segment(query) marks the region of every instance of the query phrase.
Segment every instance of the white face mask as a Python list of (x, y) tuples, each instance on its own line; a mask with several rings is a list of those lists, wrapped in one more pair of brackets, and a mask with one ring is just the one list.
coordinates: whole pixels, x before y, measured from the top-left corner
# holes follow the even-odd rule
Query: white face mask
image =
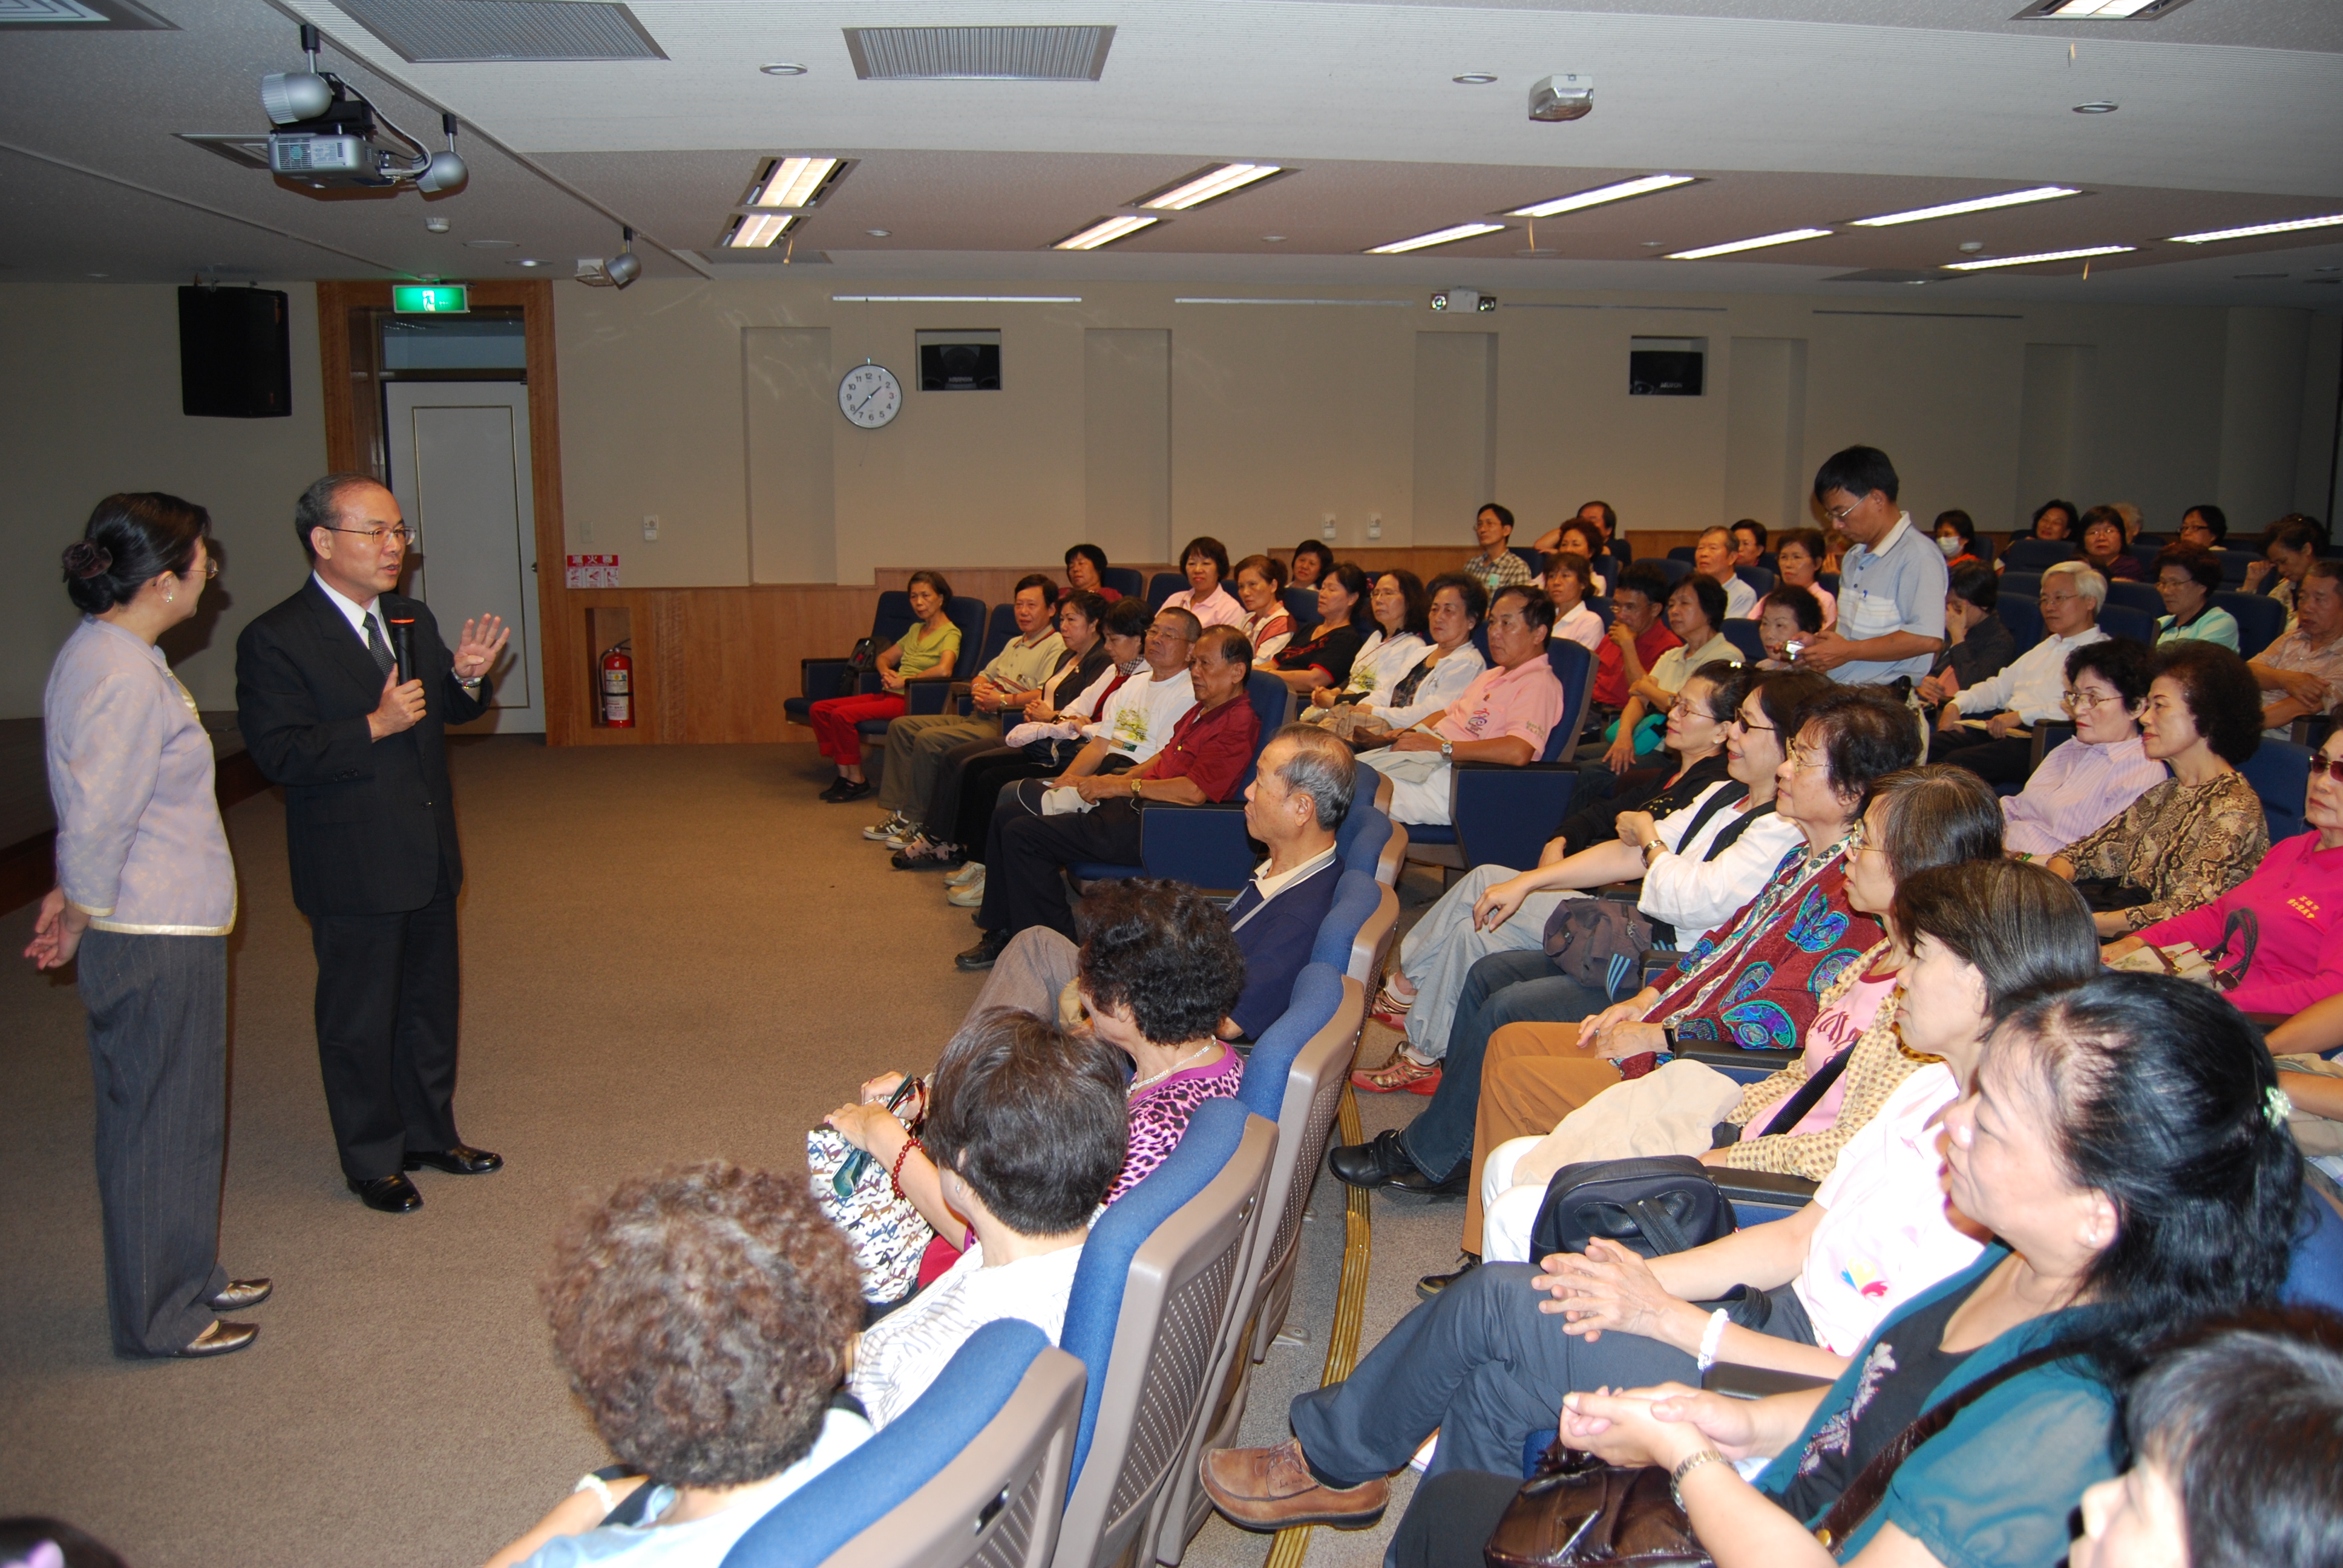
[(1943, 555), (1949, 559), (1964, 552), (1965, 542), (1956, 535), (1950, 537), (1939, 537), (1936, 541)]

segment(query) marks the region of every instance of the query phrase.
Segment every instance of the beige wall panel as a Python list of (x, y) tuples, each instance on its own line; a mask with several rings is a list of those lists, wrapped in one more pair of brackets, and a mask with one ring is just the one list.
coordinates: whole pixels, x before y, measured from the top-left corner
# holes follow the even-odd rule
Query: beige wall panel
[(747, 496), (751, 576), (757, 582), (834, 582), (837, 577), (836, 519), (833, 488), (833, 440), (839, 418), (831, 372), (829, 328), (749, 327), (740, 332), (741, 381), (746, 436)]
[[(1494, 464), (1498, 362), (1497, 337), (1493, 331), (1420, 330), (1415, 334), (1413, 449), (1413, 490), (1418, 518), (1413, 538), (1419, 546), (1443, 543), (1474, 548), (1473, 521), (1481, 506), (1496, 498)], [(1534, 531), (1515, 536), (1524, 545), (1537, 537)]]
[(2084, 345), (2031, 343), (2025, 345), (2020, 397), (2020, 442), (2016, 480), (2007, 518), (1971, 516), (1982, 527), (2027, 528), (2034, 509), (2055, 497), (2082, 506), (2092, 504), (2079, 499), (2087, 469), (2089, 435), (2083, 405), (2094, 350)]
[(2331, 524), (2335, 519), (2333, 487), (2338, 476), (2338, 395), (2343, 395), (2343, 314), (2323, 311), (2311, 318), (2305, 357), (2304, 382), (2293, 508)]
[(1725, 394), (1727, 399), (1724, 507), (1729, 521), (1752, 517), (1774, 531), (1808, 522), (1805, 502), (1812, 474), (1805, 469), (1805, 339), (1736, 337), (1730, 340)]
[(2218, 500), (2240, 532), (2256, 529), (2293, 508), (2301, 431), (2310, 312), (2294, 309), (2236, 307), (2226, 312), (2226, 352), (2220, 425), (2221, 455)]
[(1923, 527), (1947, 508), (1964, 508), (1985, 528), (2006, 528), (1999, 499), (2016, 494), (2026, 322), (1942, 317), (1815, 316), (1808, 351), (1805, 489), (1821, 462), (1837, 449), (1862, 443), (1888, 451), (1898, 469), (1902, 505)]
[(2217, 499), (2225, 341), (2224, 312), (2212, 309), (2102, 309), (2041, 312), (2040, 319), (2058, 322), (2063, 341), (2092, 345), (2080, 408), (2087, 433), (2087, 460), (2072, 498), (2084, 506), (2123, 499), (2139, 505), (2151, 531), (2176, 532), (2184, 508), (2209, 497)]
[(1083, 332), (1083, 537), (1104, 550), (1111, 561), (1168, 559), (1178, 547), (1171, 534), (1171, 333), (1151, 328), (1089, 328)]

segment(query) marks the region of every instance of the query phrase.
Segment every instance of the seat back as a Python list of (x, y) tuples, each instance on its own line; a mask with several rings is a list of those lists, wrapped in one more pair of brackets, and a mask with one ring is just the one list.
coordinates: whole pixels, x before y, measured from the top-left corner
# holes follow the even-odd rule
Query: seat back
[(2152, 646), (2157, 641), (2157, 616), (2110, 601), (2102, 608), (2097, 618), (2098, 625), (2112, 637), (2127, 637)]
[(871, 634), (875, 646), (881, 649), (900, 640), (918, 622), (911, 611), (908, 592), (904, 590), (888, 590), (880, 593), (875, 607)]
[(1148, 1518), (1171, 1472), (1182, 1460), (1228, 1321), (1275, 1141), (1275, 1129), (1233, 1100), (1215, 1099), (1199, 1107), (1173, 1153), (1108, 1210), (1092, 1228), (1070, 1299), (1060, 1344), (1082, 1361), (1089, 1372), (1064, 1520), (1054, 1559), (1057, 1568), (1086, 1568), (1120, 1562)]
[(2256, 658), (2284, 632), (2287, 614), (2282, 604), (2259, 593), (2223, 591), (2213, 595), (2213, 602), (2231, 614), (2238, 625), (2240, 654), (2248, 660)]
[(2011, 634), (2016, 653), (2023, 654), (2042, 641), (2046, 629), (2038, 602), (2038, 584), (2034, 593), (2020, 593), (2010, 588), (2005, 580), (1996, 613)]
[(1840, 576), (1837, 572), (1819, 571), (1815, 574), (1817, 583), (1835, 597), (1839, 592)]
[(2166, 612), (2160, 593), (2151, 583), (2117, 579), (2108, 582), (2107, 603), (2138, 610), (2158, 617)]
[(1606, 633), (1614, 622), (1614, 608), (1612, 599), (1605, 596), (1589, 597), (1584, 601), (1588, 608), (1599, 617)]
[(2259, 550), (2236, 548), (2217, 548), (2209, 552), (2222, 563), (2224, 587), (2235, 588), (2242, 584), (2248, 566), (2253, 562), (2262, 558)]
[(2263, 738), (2252, 756), (2238, 768), (2264, 806), (2269, 838), (2273, 843), (2304, 831), (2308, 788), (2313, 755), (2308, 746)]
[(1261, 754), (1278, 731), (1292, 720), (1295, 694), (1277, 676), (1256, 668), (1247, 675), (1246, 696), (1255, 711), (1259, 727), (1252, 751), (1240, 780), (1237, 799), (1242, 799), (1242, 790), (1254, 780)]
[(1764, 566), (1751, 567), (1744, 566), (1735, 568), (1735, 574), (1740, 580), (1749, 587), (1761, 598), (1773, 591), (1776, 579), (1775, 571)]
[(1721, 623), (1719, 629), (1733, 645), (1745, 662), (1754, 665), (1765, 657), (1757, 620), (1742, 618), (1728, 618)]
[(2075, 558), (2077, 552), (2075, 544), (2066, 540), (2046, 540), (2027, 537), (2015, 539), (2004, 553), (2006, 569), (2038, 572), (2051, 565)]
[[(1282, 589), (1281, 598), (1298, 630), (1312, 632), (1322, 620), (1319, 609), (1318, 590), (1313, 587), (1300, 587)], [(1297, 637), (1297, 640), (1308, 640), (1303, 637)]]
[(1547, 658), (1565, 697), (1562, 718), (1549, 733), (1538, 760), (1544, 762), (1567, 762), (1573, 759), (1584, 723), (1596, 667), (1594, 657), (1582, 645), (1571, 639), (1548, 637)]
[(1665, 558), (1671, 561), (1678, 561), (1689, 566), (1694, 561), (1696, 551), (1694, 546), (1677, 546), (1670, 548)]
[(1184, 590), (1190, 586), (1183, 572), (1160, 572), (1153, 575), (1148, 585), (1147, 597), (1151, 609), (1160, 609), (1166, 599), (1173, 594)]
[(2332, 1312), (2343, 1312), (2343, 1218), (2315, 1188), (2307, 1183), (2303, 1197), (2303, 1214), (2294, 1246), (2289, 1273), (2280, 1292), (2281, 1301), (2290, 1305), (2318, 1307)]
[(980, 663), (971, 661), (969, 650), (983, 648), (986, 630), (987, 607), (983, 600), (965, 596), (954, 596), (947, 603), (947, 613), (960, 633), (960, 650), (951, 673), (953, 678), (964, 680), (971, 678)]
[(934, 1382), (895, 1422), (767, 1513), (728, 1553), (722, 1568), (809, 1568), (826, 1562), (846, 1568), (1045, 1568), (1054, 1551), (1086, 1373), (1078, 1359), (1051, 1347), (1041, 1329), (1021, 1320), (1003, 1319), (983, 1325), (958, 1350)]
[(1516, 545), (1508, 547), (1509, 552), (1523, 562), (1533, 578), (1540, 577), (1546, 569), (1546, 560), (1544, 553), (1534, 548)]
[(1340, 972), (1353, 972), (1363, 936), (1386, 896), (1396, 897), (1367, 872), (1346, 869), (1338, 880), (1334, 898), (1322, 920), (1310, 961), (1327, 964)]
[(1110, 567), (1101, 571), (1101, 580), (1103, 586), (1113, 588), (1122, 597), (1139, 597), (1146, 591), (1146, 582), (1141, 573), (1135, 568)]
[[(1391, 819), (1370, 801), (1356, 798), (1335, 834), (1336, 853), (1346, 869), (1360, 869), (1372, 873), (1393, 829)], [(1363, 768), (1360, 771), (1360, 783), (1383, 776)]]
[(954, 671), (958, 679), (969, 679), (996, 658), (1019, 634), (1015, 619), (1014, 603), (1004, 603), (992, 608), (987, 622), (977, 662), (973, 665), (962, 665)]
[(1671, 588), (1690, 574), (1693, 568), (1689, 556), (1680, 558), (1672, 552), (1670, 557), (1653, 562), (1661, 571), (1667, 580)]

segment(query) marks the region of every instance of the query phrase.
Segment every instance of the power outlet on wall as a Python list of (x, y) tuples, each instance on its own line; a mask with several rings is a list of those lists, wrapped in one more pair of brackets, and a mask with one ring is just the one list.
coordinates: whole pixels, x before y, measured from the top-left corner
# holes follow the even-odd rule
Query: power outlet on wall
[(643, 517), (642, 536), (646, 541), (656, 541), (659, 538), (660, 518), (656, 515), (647, 515)]
[(1383, 521), (1380, 512), (1370, 512), (1368, 516), (1366, 537), (1371, 540), (1379, 540), (1383, 536)]
[(1337, 516), (1331, 512), (1322, 514), (1322, 535), (1324, 540), (1332, 542), (1338, 538)]

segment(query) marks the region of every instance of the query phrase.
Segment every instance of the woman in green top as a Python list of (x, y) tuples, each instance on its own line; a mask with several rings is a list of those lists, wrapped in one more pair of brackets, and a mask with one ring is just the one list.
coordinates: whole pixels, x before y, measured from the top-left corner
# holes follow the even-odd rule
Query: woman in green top
[(2228, 611), (2212, 603), (2212, 596), (2220, 589), (2224, 573), (2220, 562), (2207, 551), (2183, 547), (2169, 547), (2160, 553), (2155, 563), (2153, 580), (2169, 613), (2157, 620), (2157, 642), (2190, 639), (2215, 642), (2235, 652), (2240, 651), (2238, 625)]
[(837, 777), (820, 797), (835, 803), (859, 799), (874, 789), (862, 772), (859, 724), (867, 719), (890, 719), (907, 712), (907, 682), (924, 676), (949, 678), (955, 668), (961, 633), (947, 614), (952, 588), (939, 572), (920, 569), (909, 578), (908, 596), (916, 624), (898, 641), (880, 655), (876, 664), (882, 691), (827, 699), (813, 703), (809, 716), (822, 754), (837, 764)]

